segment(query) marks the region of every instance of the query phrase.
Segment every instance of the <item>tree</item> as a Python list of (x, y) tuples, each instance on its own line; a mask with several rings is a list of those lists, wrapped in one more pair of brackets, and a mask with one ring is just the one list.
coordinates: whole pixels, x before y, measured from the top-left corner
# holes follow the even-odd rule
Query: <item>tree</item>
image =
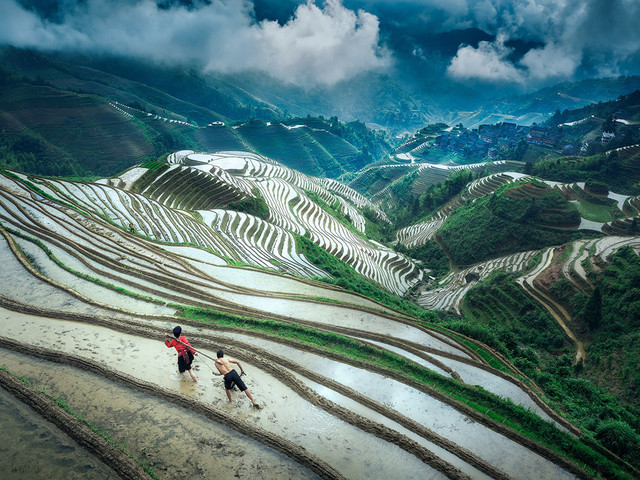
[(597, 285), (585, 306), (582, 313), (583, 320), (587, 323), (592, 330), (599, 327), (602, 319), (602, 299), (600, 287)]

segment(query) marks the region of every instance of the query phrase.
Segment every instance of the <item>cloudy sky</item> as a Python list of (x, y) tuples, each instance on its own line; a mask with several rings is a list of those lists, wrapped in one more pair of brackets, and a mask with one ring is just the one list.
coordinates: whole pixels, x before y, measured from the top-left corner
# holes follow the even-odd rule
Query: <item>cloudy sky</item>
[(42, 49), (131, 55), (166, 62), (188, 62), (209, 70), (232, 72), (254, 69), (266, 71), (278, 78), (301, 85), (333, 84), (367, 71), (503, 86), (526, 91), (560, 81), (596, 76), (640, 74), (640, 0), (345, 0), (143, 0), (0, 0), (0, 43)]

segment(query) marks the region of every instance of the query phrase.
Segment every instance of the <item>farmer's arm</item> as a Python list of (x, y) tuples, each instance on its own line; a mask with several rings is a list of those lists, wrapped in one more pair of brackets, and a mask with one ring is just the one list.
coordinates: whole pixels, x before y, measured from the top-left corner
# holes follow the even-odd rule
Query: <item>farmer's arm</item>
[(243, 374), (245, 373), (242, 366), (241, 365), (239, 361), (233, 359), (229, 359), (230, 364), (231, 363), (235, 363), (240, 368), (241, 372), (241, 374)]
[(174, 347), (176, 344), (173, 339), (169, 340), (168, 338), (168, 334), (166, 333), (164, 334), (165, 338), (165, 345), (169, 348)]

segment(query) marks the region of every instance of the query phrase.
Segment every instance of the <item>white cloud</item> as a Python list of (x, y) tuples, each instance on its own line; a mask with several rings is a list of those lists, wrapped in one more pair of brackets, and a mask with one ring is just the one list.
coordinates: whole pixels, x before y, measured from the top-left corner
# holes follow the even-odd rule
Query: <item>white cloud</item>
[(480, 42), (477, 49), (471, 46), (461, 46), (456, 55), (452, 60), (447, 70), (448, 74), (455, 78), (462, 80), (476, 80), (493, 83), (522, 83), (524, 79), (521, 71), (516, 68), (507, 58), (511, 50), (504, 45), (504, 37), (500, 35), (494, 43), (484, 41)]
[(581, 62), (581, 54), (565, 46), (549, 44), (542, 48), (531, 50), (521, 59), (520, 64), (527, 68), (527, 74), (529, 79), (534, 82), (542, 80), (569, 78), (574, 75)]
[(364, 11), (355, 12), (344, 7), (340, 0), (328, 0), (322, 10), (312, 1), (299, 6), (293, 18), (284, 25), (269, 21), (257, 22), (253, 16), (253, 4), (248, 0), (214, 0), (209, 4), (191, 10), (184, 8), (159, 9), (154, 0), (88, 0), (74, 5), (63, 13), (61, 23), (48, 22), (18, 5), (16, 0), (2, 0), (0, 4), (0, 43), (52, 50), (71, 50), (107, 53), (125, 53), (133, 56), (168, 62), (196, 62), (208, 68), (226, 72), (254, 69), (264, 70), (284, 80), (305, 85), (334, 83), (368, 70), (386, 67), (390, 62), (391, 54), (378, 46), (378, 18)]

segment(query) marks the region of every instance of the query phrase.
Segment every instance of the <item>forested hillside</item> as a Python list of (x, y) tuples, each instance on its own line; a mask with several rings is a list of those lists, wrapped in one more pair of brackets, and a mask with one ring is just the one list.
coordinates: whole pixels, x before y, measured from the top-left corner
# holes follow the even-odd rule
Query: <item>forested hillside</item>
[(4, 92), (0, 99), (0, 164), (21, 171), (51, 175), (78, 176), (112, 175), (136, 163), (155, 159), (165, 152), (177, 149), (216, 150), (251, 150), (264, 154), (309, 174), (333, 177), (358, 169), (386, 154), (391, 148), (385, 135), (372, 132), (359, 122), (343, 124), (335, 118), (328, 120), (321, 118), (290, 119), (282, 122), (267, 122), (255, 119), (244, 122), (222, 122), (219, 114), (201, 111), (200, 118), (207, 118), (205, 125), (195, 124), (183, 106), (176, 105), (186, 116), (147, 102), (154, 101), (143, 92), (127, 105), (110, 100), (104, 96), (56, 87), (40, 78), (32, 80), (5, 68), (0, 70), (0, 81)]

